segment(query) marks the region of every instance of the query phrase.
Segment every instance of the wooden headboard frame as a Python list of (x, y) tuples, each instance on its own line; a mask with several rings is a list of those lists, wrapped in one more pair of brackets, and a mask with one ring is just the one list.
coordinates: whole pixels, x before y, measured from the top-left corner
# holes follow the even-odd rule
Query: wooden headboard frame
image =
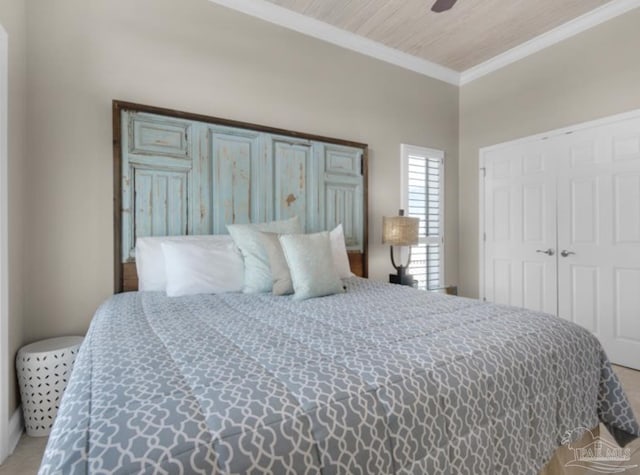
[(122, 262), (122, 157), (121, 114), (122, 110), (148, 113), (218, 125), (242, 128), (262, 132), (283, 135), (308, 140), (317, 141), (362, 149), (363, 201), (363, 252), (349, 251), (349, 259), (352, 271), (356, 275), (363, 277), (368, 276), (368, 149), (366, 144), (309, 134), (288, 130), (191, 113), (121, 101), (113, 100), (113, 141), (114, 203), (114, 287), (115, 293), (127, 291), (134, 291), (138, 289), (138, 282), (135, 261)]

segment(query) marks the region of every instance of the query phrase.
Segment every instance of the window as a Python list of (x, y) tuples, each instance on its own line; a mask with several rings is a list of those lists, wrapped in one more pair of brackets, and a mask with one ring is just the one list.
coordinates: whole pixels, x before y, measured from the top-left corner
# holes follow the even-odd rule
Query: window
[(402, 172), (402, 205), (408, 216), (420, 218), (420, 240), (418, 245), (412, 247), (412, 259), (408, 270), (418, 282), (418, 288), (426, 290), (432, 290), (444, 287), (444, 151), (403, 144), (401, 148)]

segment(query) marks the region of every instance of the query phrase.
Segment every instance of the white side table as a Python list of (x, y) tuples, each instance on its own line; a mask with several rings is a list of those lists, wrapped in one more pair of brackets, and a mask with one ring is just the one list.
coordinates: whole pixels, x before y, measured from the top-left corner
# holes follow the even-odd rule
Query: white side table
[(75, 359), (83, 340), (81, 336), (70, 336), (49, 339), (36, 342), (22, 347), (18, 352), (16, 359), (16, 366), (26, 430), (28, 435), (34, 437), (49, 435), (51, 428), (59, 407), (61, 397), (67, 385)]

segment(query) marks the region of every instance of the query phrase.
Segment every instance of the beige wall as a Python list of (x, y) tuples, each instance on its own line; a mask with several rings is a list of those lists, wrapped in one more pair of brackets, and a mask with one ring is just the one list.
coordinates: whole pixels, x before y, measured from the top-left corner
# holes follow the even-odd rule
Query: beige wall
[(448, 282), (457, 283), (457, 207), (458, 88), (216, 6), (205, 0), (57, 0), (31, 0), (28, 4), (28, 73), (29, 175), (28, 230), (30, 251), (27, 261), (26, 333), (29, 340), (61, 334), (84, 333), (97, 305), (111, 294), (113, 285), (111, 99), (126, 100), (368, 143), (370, 147), (370, 276), (385, 279), (391, 268), (386, 247), (381, 246), (381, 216), (396, 213), (399, 206), (399, 146), (403, 142), (443, 149), (447, 155), (447, 262)]
[(9, 49), (9, 78), (8, 131), (9, 235), (9, 334), (10, 342), (9, 354), (0, 356), (9, 358), (10, 372), (10, 388), (9, 413), (11, 417), (17, 406), (18, 400), (13, 361), (17, 350), (24, 342), (23, 330), (24, 264), (23, 244), (25, 237), (23, 224), (26, 216), (24, 177), (26, 165), (25, 144), (26, 120), (26, 9), (25, 2), (12, 0), (0, 0), (0, 22), (8, 33)]
[(594, 28), (462, 87), (460, 93), (459, 232), (459, 272), (462, 295), (478, 297), (478, 256), (479, 252), (478, 191), (478, 148), (630, 110), (640, 108), (640, 9)]

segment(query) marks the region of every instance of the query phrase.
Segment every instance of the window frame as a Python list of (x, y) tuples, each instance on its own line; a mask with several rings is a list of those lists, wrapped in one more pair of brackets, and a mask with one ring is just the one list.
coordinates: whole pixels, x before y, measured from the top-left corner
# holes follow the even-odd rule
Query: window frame
[(406, 144), (401, 144), (400, 150), (401, 166), (401, 184), (400, 188), (401, 198), (401, 208), (407, 210), (407, 215), (411, 216), (408, 212), (409, 193), (408, 186), (409, 156), (423, 156), (427, 159), (435, 159), (440, 161), (440, 191), (439, 196), (441, 213), (440, 211), (439, 224), (440, 234), (436, 235), (419, 237), (419, 244), (433, 245), (437, 243), (440, 247), (440, 260), (439, 275), (440, 287), (432, 289), (428, 287), (428, 282), (426, 282), (426, 291), (440, 290), (446, 286), (445, 281), (445, 215), (446, 211), (445, 192), (445, 175), (446, 171), (445, 162), (445, 154), (442, 150), (421, 146)]

